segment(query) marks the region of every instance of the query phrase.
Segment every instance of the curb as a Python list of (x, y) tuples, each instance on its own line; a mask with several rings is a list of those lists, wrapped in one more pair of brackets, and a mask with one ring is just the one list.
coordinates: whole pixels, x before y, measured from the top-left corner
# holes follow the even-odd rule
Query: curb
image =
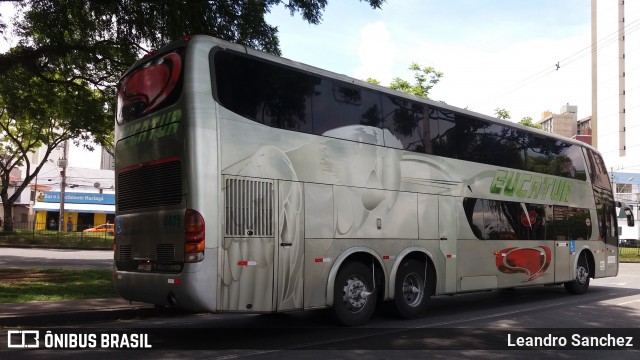
[(140, 316), (151, 316), (160, 314), (161, 310), (149, 304), (139, 303), (131, 303), (121, 298), (104, 298), (98, 299), (52, 301), (0, 304), (0, 327), (23, 327), (27, 326), (64, 325), (72, 323), (86, 323), (104, 321), (112, 321), (122, 319), (130, 319)]
[(138, 317), (149, 317), (157, 314), (156, 309), (150, 308), (116, 309), (90, 310), (72, 311), (53, 313), (18, 315), (10, 315), (0, 317), (0, 327), (5, 327), (18, 328), (23, 327), (62, 326), (70, 324), (78, 324), (79, 319), (83, 324), (95, 322), (113, 321), (120, 320), (129, 320)]

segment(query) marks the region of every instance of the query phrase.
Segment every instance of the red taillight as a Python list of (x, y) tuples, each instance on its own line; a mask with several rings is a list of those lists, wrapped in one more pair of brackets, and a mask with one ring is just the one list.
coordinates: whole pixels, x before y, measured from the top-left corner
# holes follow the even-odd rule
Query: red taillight
[(189, 243), (196, 242), (204, 241), (205, 231), (205, 223), (204, 219), (200, 213), (196, 211), (188, 208), (185, 212), (185, 241)]
[(185, 212), (184, 228), (185, 234), (185, 262), (198, 262), (204, 260), (205, 238), (205, 223), (204, 219), (200, 213), (191, 209), (187, 209)]
[(179, 82), (182, 69), (181, 56), (176, 53), (169, 53), (147, 64), (124, 78), (121, 82), (118, 94), (118, 112), (117, 116), (119, 122), (130, 120), (146, 114), (160, 107), (164, 102), (172, 93)]

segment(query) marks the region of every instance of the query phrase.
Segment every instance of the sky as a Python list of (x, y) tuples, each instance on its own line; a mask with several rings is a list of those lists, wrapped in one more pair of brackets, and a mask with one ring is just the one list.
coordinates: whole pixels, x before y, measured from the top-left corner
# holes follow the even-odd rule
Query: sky
[(364, 80), (372, 76), (387, 86), (395, 76), (411, 81), (414, 75), (407, 68), (413, 61), (422, 66), (430, 66), (445, 74), (429, 94), (429, 98), (495, 117), (495, 108), (508, 109), (512, 121), (518, 121), (524, 117), (540, 120), (544, 111), (558, 112), (567, 103), (578, 106), (578, 119), (591, 116), (591, 0), (387, 0), (380, 10), (372, 10), (368, 3), (355, 0), (332, 0), (327, 4), (321, 25), (309, 25), (297, 13), (293, 18), (283, 6), (273, 8), (267, 19), (268, 23), (278, 27), (282, 56), (303, 63)]
[[(412, 81), (413, 75), (407, 68), (412, 62), (432, 67), (445, 74), (430, 93), (429, 98), (494, 117), (496, 108), (509, 110), (513, 122), (528, 116), (539, 121), (544, 111), (558, 112), (567, 103), (578, 106), (578, 119), (591, 115), (590, 0), (387, 0), (382, 9), (374, 10), (367, 3), (356, 0), (329, 0), (320, 25), (310, 25), (297, 14), (293, 16), (282, 5), (273, 8), (266, 21), (278, 27), (282, 56), (303, 63), (364, 80), (370, 77), (378, 79), (382, 85), (388, 85), (395, 76)], [(85, 156), (71, 156), (70, 166), (99, 167), (99, 153), (90, 153)], [(0, 53), (8, 48), (8, 40), (0, 37)], [(8, 4), (0, 3), (0, 11), (5, 12)]]

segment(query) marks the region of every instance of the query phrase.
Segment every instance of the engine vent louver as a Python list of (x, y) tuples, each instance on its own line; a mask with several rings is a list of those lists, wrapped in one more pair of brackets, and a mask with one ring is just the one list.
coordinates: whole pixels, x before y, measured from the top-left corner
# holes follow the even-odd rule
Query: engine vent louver
[(226, 224), (225, 229), (227, 235), (236, 236), (273, 236), (274, 199), (272, 182), (229, 178), (225, 182), (225, 212)]
[(156, 253), (157, 261), (161, 263), (169, 263), (175, 261), (175, 248), (173, 244), (159, 244), (156, 249)]
[(164, 206), (176, 205), (181, 203), (183, 191), (181, 162), (177, 160), (175, 161), (165, 162), (146, 166), (122, 172), (118, 174), (117, 182), (117, 205), (119, 211), (124, 211)]

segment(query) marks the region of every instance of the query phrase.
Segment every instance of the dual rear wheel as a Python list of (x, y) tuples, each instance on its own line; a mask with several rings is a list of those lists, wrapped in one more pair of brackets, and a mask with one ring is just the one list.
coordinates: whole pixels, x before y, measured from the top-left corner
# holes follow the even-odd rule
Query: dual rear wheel
[[(336, 320), (344, 326), (357, 326), (366, 323), (372, 315), (377, 304), (378, 292), (374, 279), (373, 272), (363, 263), (354, 261), (344, 264), (338, 272), (334, 286), (334, 305), (333, 310)], [(395, 310), (402, 317), (408, 319), (419, 317), (426, 311), (431, 294), (430, 287), (425, 280), (425, 265), (413, 259), (408, 259), (401, 264), (397, 272), (394, 299)]]

